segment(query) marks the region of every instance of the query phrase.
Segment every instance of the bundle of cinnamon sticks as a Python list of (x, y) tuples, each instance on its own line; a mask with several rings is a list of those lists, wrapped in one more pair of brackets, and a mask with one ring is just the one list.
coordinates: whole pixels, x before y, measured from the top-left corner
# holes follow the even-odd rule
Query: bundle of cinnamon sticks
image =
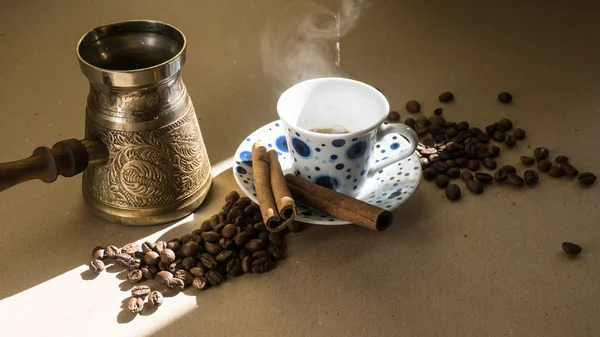
[(253, 173), (258, 202), (265, 226), (269, 231), (276, 232), (281, 231), (291, 223), (296, 217), (296, 201), (300, 204), (313, 208), (338, 218), (374, 231), (383, 231), (389, 227), (393, 219), (392, 213), (357, 199), (316, 184), (292, 174), (283, 174), (276, 151), (267, 149), (262, 142), (258, 142), (253, 145), (252, 158)]

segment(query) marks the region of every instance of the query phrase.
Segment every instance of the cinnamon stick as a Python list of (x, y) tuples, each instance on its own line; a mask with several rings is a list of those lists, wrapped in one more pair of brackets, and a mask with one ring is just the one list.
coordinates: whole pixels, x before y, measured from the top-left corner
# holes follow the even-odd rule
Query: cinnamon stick
[(263, 143), (259, 141), (254, 144), (252, 150), (252, 163), (255, 189), (264, 224), (267, 229), (272, 232), (278, 232), (284, 229), (289, 223), (295, 219), (296, 213), (295, 203), (289, 191), (277, 157), (277, 152), (274, 157), (270, 156), (266, 148)]
[(375, 231), (383, 231), (389, 227), (393, 219), (392, 213), (349, 196), (321, 186), (304, 179), (288, 173), (285, 177), (288, 187), (291, 192), (294, 199), (298, 202), (316, 209), (338, 218), (366, 228)]

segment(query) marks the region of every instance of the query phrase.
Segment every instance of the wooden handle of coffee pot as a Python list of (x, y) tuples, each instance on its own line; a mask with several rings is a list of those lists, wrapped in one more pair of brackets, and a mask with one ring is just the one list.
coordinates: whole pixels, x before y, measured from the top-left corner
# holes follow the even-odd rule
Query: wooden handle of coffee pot
[(18, 184), (30, 180), (39, 179), (46, 183), (54, 182), (59, 176), (68, 177), (74, 176), (85, 170), (92, 159), (90, 154), (97, 155), (99, 146), (102, 150), (99, 152), (106, 152), (103, 144), (97, 142), (86, 140), (69, 139), (56, 143), (51, 149), (46, 147), (39, 147), (35, 149), (30, 157), (16, 161), (4, 163), (0, 163), (0, 192)]

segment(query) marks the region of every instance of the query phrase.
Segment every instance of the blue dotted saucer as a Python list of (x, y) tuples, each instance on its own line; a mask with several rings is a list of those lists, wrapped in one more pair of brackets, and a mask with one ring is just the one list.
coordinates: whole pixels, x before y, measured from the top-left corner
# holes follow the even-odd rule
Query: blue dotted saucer
[[(395, 164), (389, 166), (370, 176), (363, 186), (357, 198), (383, 209), (392, 210), (396, 208), (411, 196), (420, 182), (421, 174), (421, 166), (416, 152), (409, 157)], [(253, 183), (252, 158), (252, 146), (256, 141), (260, 140), (267, 144), (268, 149), (275, 149), (278, 153), (281, 166), (284, 174), (292, 173), (292, 159), (287, 146), (284, 128), (281, 121), (277, 120), (266, 125), (255, 131), (242, 142), (238, 148), (234, 157), (233, 172), (235, 178), (242, 191), (253, 201), (257, 202), (255, 187)], [(351, 223), (339, 219), (309, 207), (297, 204), (298, 212), (296, 220), (307, 223), (323, 225), (345, 225)], [(382, 149), (388, 149), (386, 153), (382, 151), (374, 151), (372, 160), (379, 162), (386, 159), (390, 152), (399, 149), (392, 144), (397, 144), (396, 140), (397, 136), (389, 134), (375, 147)]]

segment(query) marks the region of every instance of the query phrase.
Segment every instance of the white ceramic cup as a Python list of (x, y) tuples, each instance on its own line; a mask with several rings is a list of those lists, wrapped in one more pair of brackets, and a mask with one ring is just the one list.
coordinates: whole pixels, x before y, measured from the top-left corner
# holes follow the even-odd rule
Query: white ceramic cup
[[(383, 94), (373, 87), (361, 82), (344, 78), (318, 78), (301, 82), (287, 89), (280, 97), (277, 104), (277, 112), (285, 127), (288, 147), (294, 161), (293, 170), (296, 175), (347, 195), (355, 196), (359, 194), (362, 186), (370, 175), (385, 167), (408, 157), (416, 150), (418, 138), (412, 129), (403, 124), (383, 124), (390, 110), (388, 101)], [(391, 149), (387, 149), (389, 156), (376, 164), (371, 158), (377, 143), (387, 134), (396, 134), (401, 136)], [(349, 132), (341, 134), (332, 134), (310, 131), (316, 129), (335, 128), (340, 126)]]

